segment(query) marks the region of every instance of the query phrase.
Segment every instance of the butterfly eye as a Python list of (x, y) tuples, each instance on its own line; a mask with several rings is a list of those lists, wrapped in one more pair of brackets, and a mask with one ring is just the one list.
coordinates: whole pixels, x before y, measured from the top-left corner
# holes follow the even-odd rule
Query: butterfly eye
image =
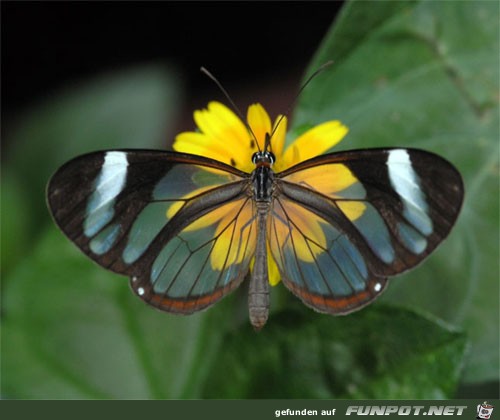
[(276, 160), (275, 156), (272, 152), (266, 151), (263, 152), (261, 151), (257, 152), (255, 152), (252, 157), (252, 163), (254, 164), (261, 163), (265, 163), (274, 164)]

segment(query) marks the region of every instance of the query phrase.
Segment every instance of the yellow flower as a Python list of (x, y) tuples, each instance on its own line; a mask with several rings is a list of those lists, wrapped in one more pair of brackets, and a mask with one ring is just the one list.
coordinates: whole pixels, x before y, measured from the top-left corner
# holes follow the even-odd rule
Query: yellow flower
[(273, 125), (267, 111), (259, 103), (249, 106), (247, 114), (247, 122), (258, 143), (257, 147), (251, 133), (237, 115), (224, 105), (215, 101), (209, 103), (207, 109), (194, 111), (194, 119), (200, 132), (185, 132), (178, 134), (172, 147), (175, 151), (194, 154), (211, 158), (233, 166), (247, 173), (251, 173), (255, 167), (251, 159), (254, 152), (264, 149), (265, 136), (275, 130), (271, 140), (271, 150), (277, 159), (273, 167), (274, 172), (280, 172), (300, 162), (321, 154), (335, 146), (348, 133), (348, 128), (339, 121), (329, 121), (321, 124), (309, 130), (300, 136), (288, 147), (284, 150), (287, 125), (287, 118), (283, 117), (276, 130), (275, 126), (282, 116), (278, 116)]
[[(256, 151), (265, 149), (265, 137), (273, 132), (269, 147), (276, 159), (273, 170), (278, 173), (300, 162), (324, 153), (340, 142), (348, 132), (348, 128), (339, 121), (329, 121), (314, 127), (298, 137), (292, 144), (285, 148), (285, 139), (288, 119), (279, 115), (273, 123), (265, 109), (259, 103), (249, 106), (247, 114), (247, 122), (250, 131), (237, 115), (224, 105), (215, 101), (209, 103), (207, 109), (194, 111), (194, 119), (199, 131), (193, 132), (184, 132), (177, 135), (173, 145), (175, 151), (194, 154), (214, 159), (235, 167), (250, 174), (256, 167), (252, 162), (252, 156)], [(307, 168), (317, 191), (327, 194), (332, 194), (346, 188), (355, 181), (347, 168), (339, 165), (339, 173), (331, 177), (324, 177), (323, 168)], [(310, 213), (297, 205), (290, 204), (287, 208), (287, 212), (293, 219), (302, 233), (324, 247), (326, 240), (319, 219), (312, 219)], [(213, 251), (211, 258), (212, 269), (220, 269), (225, 264), (239, 263), (244, 257), (243, 253), (232, 249), (231, 244), (232, 239), (230, 230), (221, 233), (219, 227), (216, 232), (221, 234), (216, 246), (221, 250), (231, 249), (229, 256)], [(194, 223), (190, 230), (204, 227), (218, 219), (219, 226), (224, 226), (232, 213), (237, 211), (238, 205), (234, 204), (225, 209), (225, 214), (211, 217), (205, 221), (206, 216)], [(346, 203), (341, 208), (352, 221), (357, 218), (364, 212), (364, 206), (360, 203)], [(268, 266), (270, 283), (275, 286), (280, 280), (279, 270), (268, 248)], [(287, 237), (290, 228), (277, 220), (277, 235), (279, 239)], [(310, 248), (298, 249), (298, 257), (305, 261), (313, 261)], [(251, 220), (250, 208), (246, 205), (239, 216), (243, 220)], [(168, 218), (178, 210), (177, 205), (169, 211)], [(289, 177), (293, 182), (294, 173)], [(292, 237), (298, 233), (293, 230)], [(197, 195), (198, 191), (188, 196)], [(252, 243), (256, 238), (251, 238)]]

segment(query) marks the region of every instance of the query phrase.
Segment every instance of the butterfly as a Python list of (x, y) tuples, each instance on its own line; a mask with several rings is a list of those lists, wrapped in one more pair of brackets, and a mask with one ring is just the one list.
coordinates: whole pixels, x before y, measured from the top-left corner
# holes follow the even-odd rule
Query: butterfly
[[(248, 306), (250, 322), (258, 330), (267, 322), (269, 310), (270, 277), (276, 277), (305, 304), (317, 311), (333, 315), (350, 313), (370, 303), (384, 291), (388, 278), (414, 267), (427, 257), (450, 232), (459, 214), (464, 194), (462, 178), (453, 165), (440, 156), (423, 150), (404, 148), (363, 149), (324, 154), (297, 162), (279, 171), (280, 147), (275, 140), (278, 123), (271, 131), (250, 135), (250, 146), (256, 149), (241, 166), (230, 156), (225, 162), (196, 154), (154, 150), (110, 150), (93, 152), (73, 159), (58, 169), (49, 182), (47, 190), (48, 206), (57, 225), (85, 254), (104, 268), (129, 277), (132, 290), (148, 304), (170, 313), (190, 314), (211, 306), (235, 289), (249, 276)], [(231, 144), (225, 145), (223, 136), (219, 153), (231, 156)], [(241, 133), (260, 131), (248, 124)], [(206, 116), (198, 114), (200, 126)], [(196, 142), (199, 133), (192, 133)]]

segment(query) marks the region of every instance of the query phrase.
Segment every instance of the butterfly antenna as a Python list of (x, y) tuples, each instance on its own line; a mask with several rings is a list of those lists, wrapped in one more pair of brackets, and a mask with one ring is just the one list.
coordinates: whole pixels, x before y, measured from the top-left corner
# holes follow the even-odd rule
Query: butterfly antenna
[(219, 88), (224, 95), (228, 100), (232, 107), (234, 109), (238, 116), (245, 125), (252, 137), (260, 152), (260, 148), (256, 137), (253, 131), (238, 107), (234, 102), (226, 90), (222, 85), (215, 77), (214, 75), (209, 72), (203, 65), (200, 69), (201, 73), (202, 72), (212, 80)]
[(316, 76), (322, 72), (327, 68), (333, 64), (333, 59), (324, 63), (311, 74), (303, 84), (298, 91), (292, 100), (287, 108), (285, 113), (281, 115), (281, 116), (274, 127), (269, 137), (272, 138), (272, 137), (280, 124), (285, 117), (288, 116), (291, 111), (292, 107), (297, 101), (299, 97), (305, 88)]

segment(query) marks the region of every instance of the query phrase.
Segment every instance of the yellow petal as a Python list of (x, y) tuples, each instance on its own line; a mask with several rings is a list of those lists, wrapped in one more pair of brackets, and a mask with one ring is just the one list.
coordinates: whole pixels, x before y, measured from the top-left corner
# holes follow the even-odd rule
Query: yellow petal
[(336, 203), (337, 205), (345, 215), (348, 218), (352, 221), (357, 219), (365, 212), (366, 206), (364, 203), (357, 201), (337, 201)]
[(281, 281), (281, 277), (276, 263), (270, 252), (269, 247), (268, 249), (268, 270), (269, 282), (271, 286), (275, 286)]
[(326, 238), (320, 224), (321, 219), (313, 213), (301, 206), (292, 202), (288, 202), (286, 208), (289, 218), (293, 221), (294, 227), (311, 240), (317, 243), (321, 246), (326, 247)]
[(212, 141), (227, 145), (228, 139), (239, 145), (247, 146), (246, 141), (248, 137), (248, 133), (244, 124), (237, 116), (234, 112), (224, 105), (218, 102), (213, 101), (208, 104), (207, 110), (195, 111), (194, 116), (195, 121), (200, 131), (210, 137)]
[[(268, 263), (268, 280), (270, 285), (272, 286), (276, 286), (281, 280), (281, 275), (280, 275), (278, 267), (272, 255), (268, 244), (267, 248), (268, 258), (267, 265)], [(253, 270), (254, 265), (255, 261), (255, 258), (253, 258), (250, 265), (250, 272), (254, 271)]]
[(195, 154), (215, 159), (227, 164), (234, 166), (243, 171), (250, 172), (253, 168), (251, 161), (251, 153), (249, 152), (250, 136), (244, 123), (228, 108), (222, 104), (214, 101), (209, 103), (207, 109), (194, 111), (194, 121), (201, 132), (187, 132), (181, 133), (177, 136), (173, 145), (175, 151)]
[[(258, 103), (250, 105), (247, 112), (247, 120), (250, 127), (258, 142), (259, 148), (260, 150), (264, 150), (264, 146), (266, 135), (271, 133), (271, 121), (269, 116), (261, 104)], [(255, 152), (258, 149), (254, 149), (251, 153)], [(248, 151), (253, 150), (249, 148)]]
[(285, 178), (287, 182), (292, 182), (306, 186), (331, 198), (334, 193), (341, 191), (349, 187), (353, 184), (359, 181), (345, 165), (338, 163), (331, 163), (333, 164), (328, 164), (311, 167), (291, 174)]
[(252, 205), (248, 204), (243, 204), (245, 200), (239, 200), (223, 206), (208, 214), (217, 213), (217, 217), (221, 214), (221, 218), (215, 231), (214, 235), (217, 239), (210, 255), (211, 265), (213, 269), (222, 270), (229, 265), (240, 263), (248, 252), (255, 248), (255, 226), (249, 221), (253, 218)]
[(276, 119), (273, 128), (274, 132), (271, 141), (271, 150), (277, 158), (277, 163), (279, 162), (278, 158), (283, 154), (283, 150), (285, 142), (287, 126), (287, 117), (279, 115)]
[(176, 136), (173, 146), (173, 149), (178, 152), (193, 154), (210, 158), (226, 163), (230, 159), (231, 154), (227, 147), (222, 147), (216, 143), (210, 142), (210, 138), (203, 133), (195, 132), (182, 132)]
[(312, 128), (297, 138), (284, 152), (283, 159), (288, 167), (321, 154), (338, 144), (348, 132), (348, 128), (339, 121), (328, 121)]
[[(181, 200), (172, 203), (167, 210), (166, 215), (167, 220), (170, 220), (179, 210), (183, 206), (185, 202), (192, 198), (197, 196), (215, 187), (214, 185), (202, 187), (192, 191), (181, 198)], [(208, 214), (213, 215), (211, 220), (205, 216), (196, 220), (195, 222), (189, 225), (185, 230), (188, 231), (205, 227), (213, 224), (213, 216), (216, 220), (221, 218), (224, 213), (223, 211), (220, 215), (214, 211)]]
[[(274, 210), (273, 235), (275, 235), (277, 241), (276, 246), (281, 247), (294, 247), (290, 252), (294, 253), (302, 261), (310, 262), (314, 261), (314, 257), (324, 251), (319, 247), (326, 248), (326, 238), (321, 225), (322, 219), (303, 207), (290, 201), (283, 201), (284, 209), (277, 205)], [(279, 255), (279, 251), (275, 248), (274, 255)], [(318, 246), (312, 246), (315, 242)]]

